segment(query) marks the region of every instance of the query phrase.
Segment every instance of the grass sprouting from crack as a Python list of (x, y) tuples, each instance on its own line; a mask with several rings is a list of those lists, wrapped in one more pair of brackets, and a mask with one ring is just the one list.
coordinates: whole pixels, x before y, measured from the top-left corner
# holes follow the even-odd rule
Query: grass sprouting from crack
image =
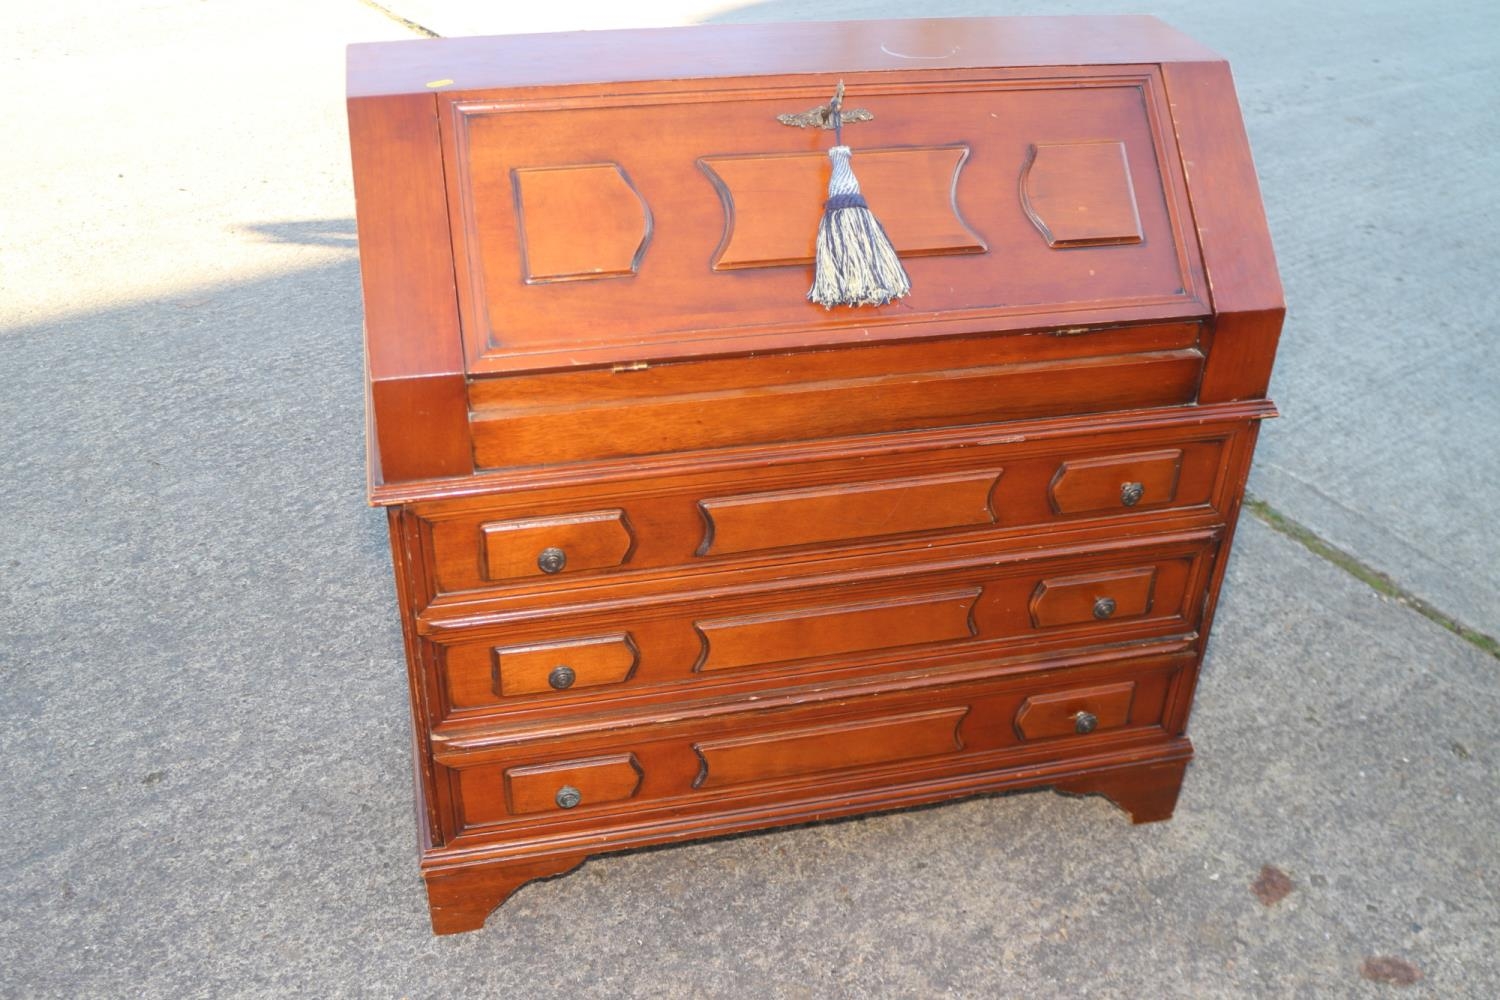
[(1316, 555), (1339, 567), (1377, 592), (1403, 604), (1495, 658), (1500, 659), (1500, 640), (1465, 625), (1403, 588), (1388, 576), (1326, 541), (1305, 526), (1285, 516), (1263, 500), (1247, 497), (1243, 506), (1251, 514), (1274, 530), (1299, 543)]

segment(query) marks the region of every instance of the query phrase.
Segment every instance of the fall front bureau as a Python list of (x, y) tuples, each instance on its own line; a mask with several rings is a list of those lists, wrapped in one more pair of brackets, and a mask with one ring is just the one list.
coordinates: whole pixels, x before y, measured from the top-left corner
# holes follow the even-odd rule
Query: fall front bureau
[[(936, 20), (722, 27), (402, 42), (350, 48), (349, 110), (365, 308), (371, 502), (387, 507), (410, 681), (421, 866), (437, 932), (471, 929), (526, 880), (564, 872), (591, 854), (1030, 786), (1105, 794), (1141, 822), (1170, 817), (1192, 751), (1185, 727), (1255, 442), (1284, 306), (1229, 71), (1220, 58), (1149, 17)], [(809, 302), (822, 215), (868, 203), (910, 287), (870, 305)], [(844, 145), (864, 202), (829, 196)]]

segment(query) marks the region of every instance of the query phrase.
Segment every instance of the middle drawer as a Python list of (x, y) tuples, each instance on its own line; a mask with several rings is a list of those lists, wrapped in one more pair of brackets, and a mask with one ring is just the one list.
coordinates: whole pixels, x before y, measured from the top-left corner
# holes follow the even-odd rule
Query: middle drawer
[(1011, 655), (1188, 633), (1195, 629), (1220, 529), (1209, 528), (1046, 554), (979, 552), (932, 564), (773, 583), (732, 592), (624, 593), (586, 603), (560, 602), (508, 612), (492, 623), (470, 619), (450, 630), (438, 628), (425, 638), (434, 675), (436, 724), (518, 711), (543, 714), (576, 708), (579, 703), (627, 703), (660, 698), (715, 697), (793, 683), (970, 660), (977, 655)]

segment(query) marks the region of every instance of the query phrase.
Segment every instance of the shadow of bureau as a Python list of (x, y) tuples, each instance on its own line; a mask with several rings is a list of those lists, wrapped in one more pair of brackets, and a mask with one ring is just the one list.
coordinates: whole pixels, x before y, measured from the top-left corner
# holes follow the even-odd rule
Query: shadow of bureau
[[(1185, 725), (1258, 427), (1284, 308), (1229, 69), (1219, 57), (1149, 17), (932, 20), (717, 27), (385, 43), (350, 48), (349, 110), (366, 317), (370, 499), (388, 511), (410, 680), (421, 857), (436, 932), (474, 929), (519, 884), (571, 868), (590, 854), (1028, 786), (1105, 793), (1141, 823), (1170, 816), (1191, 752)], [(910, 275), (912, 294), (884, 307), (822, 309), (806, 300), (832, 136), (807, 115), (842, 82), (863, 116), (844, 127), (857, 175)]]

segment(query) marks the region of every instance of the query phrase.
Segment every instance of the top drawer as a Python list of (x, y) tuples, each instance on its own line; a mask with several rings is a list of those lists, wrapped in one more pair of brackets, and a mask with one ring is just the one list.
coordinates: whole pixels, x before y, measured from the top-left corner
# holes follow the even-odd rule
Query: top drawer
[(1222, 516), (1228, 501), (1230, 470), (1239, 466), (1234, 448), (1247, 441), (1247, 423), (1223, 423), (1004, 443), (975, 441), (903, 450), (893, 446), (847, 457), (749, 461), (701, 472), (636, 476), (415, 506), (433, 597), (548, 583), (586, 585), (604, 575), (712, 567), (730, 561), (779, 567), (790, 558), (807, 560), (827, 554), (884, 550), (939, 541), (1018, 536), (1049, 525), (1069, 528), (1198, 511)]
[(963, 425), (1184, 404), (1195, 400), (1204, 362), (1199, 323), (1174, 323), (1077, 330), (1063, 334), (995, 335), (733, 359), (715, 359), (470, 380), (468, 389), (474, 460), (479, 467), (508, 468)]

